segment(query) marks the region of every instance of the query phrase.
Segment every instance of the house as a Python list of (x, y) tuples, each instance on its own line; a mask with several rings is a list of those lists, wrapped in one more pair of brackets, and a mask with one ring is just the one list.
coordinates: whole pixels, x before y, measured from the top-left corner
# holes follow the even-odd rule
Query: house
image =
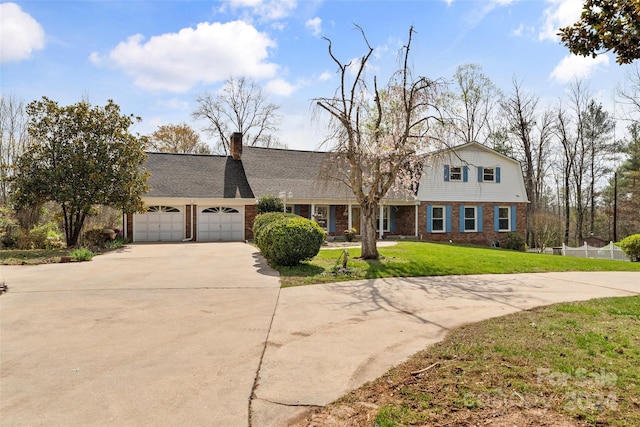
[(431, 154), (427, 159), (421, 178), (417, 197), (420, 202), (418, 221), (422, 226), (419, 235), (420, 240), (439, 241), (449, 241), (482, 245), (497, 245), (504, 242), (504, 235), (513, 231), (522, 237), (525, 235), (527, 196), (520, 163), (515, 160), (478, 143), (469, 143)]
[[(148, 212), (126, 216), (124, 234), (135, 242), (156, 241), (237, 241), (252, 239), (257, 198), (269, 194), (280, 197), (285, 202), (285, 210), (314, 220), (332, 236), (343, 236), (346, 229), (360, 229), (360, 209), (350, 188), (336, 176), (335, 162), (330, 153), (242, 146), (242, 134), (236, 133), (231, 137), (231, 156), (149, 153), (145, 166), (151, 174), (149, 181), (150, 190), (143, 198)], [(491, 213), (485, 214), (473, 230), (453, 231), (451, 226), (457, 218), (453, 208), (463, 203), (465, 210), (472, 207), (481, 218), (486, 206), (499, 206), (499, 214), (505, 216), (509, 227), (520, 232), (525, 218), (515, 219), (519, 215), (524, 215), (524, 208), (517, 207), (513, 214), (510, 207), (523, 205), (524, 200), (508, 200), (500, 191), (512, 191), (512, 185), (507, 185), (507, 179), (523, 182), (518, 162), (477, 144), (456, 149), (456, 154), (448, 164), (448, 177), (442, 173), (431, 176), (436, 164), (425, 167), (418, 195), (407, 192), (396, 192), (385, 198), (380, 205), (377, 221), (379, 237), (408, 236), (426, 240), (450, 240), (486, 243), (498, 238), (504, 230), (489, 234), (490, 226), (482, 227), (492, 218)], [(481, 190), (490, 184), (487, 178), (481, 184), (476, 195), (468, 179), (457, 182), (459, 164), (468, 174), (473, 165), (483, 165), (486, 176), (492, 166), (502, 185), (495, 185), (495, 191)], [(459, 191), (465, 197), (455, 198), (448, 191)], [(431, 159), (437, 163), (445, 158), (434, 154)], [(440, 187), (444, 190), (444, 194), (430, 193)], [(508, 215), (501, 209), (509, 206)], [(469, 215), (464, 221), (472, 221)]]
[[(142, 198), (148, 210), (143, 214), (127, 215), (124, 234), (135, 242), (156, 241), (239, 241), (253, 238), (252, 226), (255, 217), (257, 199), (268, 194), (282, 197), (287, 211), (315, 220), (332, 236), (343, 236), (346, 229), (354, 228), (359, 231), (360, 209), (351, 190), (342, 182), (331, 177), (333, 163), (328, 153), (242, 146), (242, 134), (236, 132), (231, 139), (231, 156), (149, 153), (145, 166), (151, 175), (148, 182), (151, 190)], [(380, 206), (379, 221), (379, 236), (392, 235), (415, 236), (417, 209), (415, 195), (403, 196), (386, 198)]]

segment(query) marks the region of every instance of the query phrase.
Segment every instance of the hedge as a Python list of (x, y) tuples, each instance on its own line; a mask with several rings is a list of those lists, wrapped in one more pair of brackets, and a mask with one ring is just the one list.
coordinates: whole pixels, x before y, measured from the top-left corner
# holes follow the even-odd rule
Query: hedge
[(293, 214), (278, 214), (265, 218), (264, 217), (272, 214), (263, 214), (258, 222), (258, 216), (254, 224), (254, 231), (257, 244), (264, 256), (270, 261), (276, 264), (286, 266), (293, 266), (304, 260), (309, 260), (316, 256), (324, 240), (325, 232), (313, 221)]

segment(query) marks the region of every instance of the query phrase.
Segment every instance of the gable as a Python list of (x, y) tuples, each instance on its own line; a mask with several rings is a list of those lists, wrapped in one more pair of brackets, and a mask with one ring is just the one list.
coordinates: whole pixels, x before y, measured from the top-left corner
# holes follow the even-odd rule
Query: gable
[(421, 179), (417, 198), (422, 201), (457, 201), (490, 202), (528, 202), (521, 167), (518, 161), (476, 143), (472, 143), (436, 153), (427, 159)]

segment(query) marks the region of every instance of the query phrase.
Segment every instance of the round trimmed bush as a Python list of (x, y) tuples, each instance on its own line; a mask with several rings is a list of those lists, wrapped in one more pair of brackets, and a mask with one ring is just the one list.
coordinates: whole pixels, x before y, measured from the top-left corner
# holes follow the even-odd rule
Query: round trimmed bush
[(258, 245), (264, 256), (268, 259), (276, 264), (286, 266), (292, 266), (297, 264), (302, 261), (311, 259), (317, 255), (324, 240), (325, 234), (324, 230), (314, 221), (294, 215), (292, 216), (284, 216), (267, 224), (263, 229), (259, 231)]
[(640, 261), (640, 234), (635, 234), (627, 237), (620, 241), (618, 245), (631, 260), (632, 261), (636, 262)]
[(266, 226), (272, 222), (288, 217), (297, 217), (297, 215), (280, 212), (270, 212), (257, 215), (254, 220), (253, 227), (253, 234), (257, 244), (260, 248), (259, 240), (259, 236), (261, 232)]

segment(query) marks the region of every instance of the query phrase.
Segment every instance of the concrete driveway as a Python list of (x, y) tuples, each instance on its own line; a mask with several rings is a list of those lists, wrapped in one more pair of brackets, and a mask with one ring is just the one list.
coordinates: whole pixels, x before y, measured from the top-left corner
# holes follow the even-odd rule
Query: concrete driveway
[(248, 405), (279, 291), (278, 275), (265, 265), (252, 246), (241, 243), (203, 243), (194, 244), (131, 245), (118, 252), (95, 257), (92, 262), (33, 266), (0, 267), (10, 291), (0, 297), (0, 381), (0, 422), (1, 426), (30, 425), (88, 426), (193, 425), (247, 426), (248, 422)]
[(280, 426), (288, 424), (308, 408), (329, 403), (346, 392), (378, 376), (413, 353), (442, 338), (447, 331), (462, 324), (551, 303), (607, 296), (637, 295), (640, 291), (640, 273), (562, 273), (372, 280), (319, 285), (279, 290), (277, 275), (265, 265), (253, 247), (239, 243), (132, 245), (119, 252), (96, 257), (92, 262), (25, 267), (0, 267), (10, 291), (0, 297), (0, 425), (161, 425)]

